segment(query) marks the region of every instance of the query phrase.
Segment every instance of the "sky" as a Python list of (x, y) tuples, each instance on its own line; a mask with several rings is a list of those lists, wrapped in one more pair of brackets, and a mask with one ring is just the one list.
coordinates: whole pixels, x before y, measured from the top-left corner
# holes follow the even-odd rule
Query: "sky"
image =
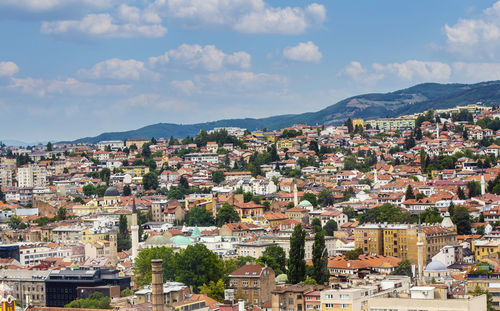
[(319, 110), (350, 96), (371, 92), (389, 92), (424, 82), (469, 83), (500, 79), (500, 2), (455, 0), (384, 1), (333, 0), (301, 1), (271, 0), (0, 0), (0, 139), (14, 139), (26, 142), (75, 139), (111, 131), (129, 130), (160, 122), (186, 124), (230, 118), (259, 117)]

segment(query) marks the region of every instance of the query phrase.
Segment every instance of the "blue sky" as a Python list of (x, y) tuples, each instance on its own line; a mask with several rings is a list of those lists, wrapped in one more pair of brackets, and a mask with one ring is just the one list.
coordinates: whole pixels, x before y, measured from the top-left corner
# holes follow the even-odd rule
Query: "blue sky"
[(0, 0), (0, 139), (15, 139), (27, 141), (72, 139), (96, 135), (102, 132), (128, 130), (159, 122), (191, 123), (238, 117), (258, 117), (318, 110), (349, 96), (369, 92), (387, 92), (423, 82), (466, 83), (500, 79), (500, 2), (444, 0), (436, 1), (371, 1), (191, 0)]

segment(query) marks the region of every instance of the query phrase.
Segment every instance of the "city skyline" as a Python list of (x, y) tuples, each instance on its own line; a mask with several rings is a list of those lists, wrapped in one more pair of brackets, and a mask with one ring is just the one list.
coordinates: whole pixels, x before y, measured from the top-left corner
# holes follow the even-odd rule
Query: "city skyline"
[(264, 1), (260, 0), (166, 1), (62, 1), (8, 0), (0, 3), (0, 36), (4, 43), (0, 53), (0, 139), (15, 139), (27, 141), (64, 140), (96, 135), (103, 132), (128, 130), (159, 122), (178, 123), (194, 123), (228, 118), (259, 117), (319, 110), (349, 96), (370, 92), (385, 92), (407, 87), (421, 82), (468, 83), (500, 79), (500, 60), (498, 54), (500, 39), (500, 2), (488, 1), (473, 4), (465, 1), (420, 1), (416, 4), (393, 1), (360, 4), (323, 1)]

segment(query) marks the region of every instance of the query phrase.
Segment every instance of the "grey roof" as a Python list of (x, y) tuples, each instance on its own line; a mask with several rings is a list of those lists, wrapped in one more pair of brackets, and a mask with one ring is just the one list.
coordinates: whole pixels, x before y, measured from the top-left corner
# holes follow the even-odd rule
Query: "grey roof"
[(120, 196), (120, 194), (118, 190), (116, 189), (118, 188), (112, 187), (108, 187), (105, 192), (104, 194), (105, 198), (107, 196)]
[(431, 261), (426, 267), (424, 271), (429, 272), (440, 272), (447, 271), (447, 268), (442, 262), (438, 261)]

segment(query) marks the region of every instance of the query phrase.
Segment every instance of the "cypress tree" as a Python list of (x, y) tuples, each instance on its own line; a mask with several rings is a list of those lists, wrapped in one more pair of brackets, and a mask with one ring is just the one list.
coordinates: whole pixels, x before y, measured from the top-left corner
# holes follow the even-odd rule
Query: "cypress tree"
[(290, 239), (290, 247), (288, 267), (287, 275), (288, 277), (288, 281), (292, 284), (296, 284), (300, 282), (305, 280), (306, 273), (305, 250), (305, 238), (306, 232), (299, 223), (295, 228), (293, 233)]
[(321, 231), (315, 233), (315, 239), (312, 250), (314, 275), (313, 276), (318, 284), (323, 284), (329, 281), (329, 273), (327, 265), (328, 265), (328, 255), (325, 244), (325, 233), (322, 229)]
[(458, 187), (457, 194), (460, 200), (465, 200), (466, 198), (466, 196), (462, 188), (463, 187)]
[(411, 185), (408, 185), (406, 192), (405, 197), (406, 200), (413, 199), (415, 199), (415, 196), (412, 188)]

